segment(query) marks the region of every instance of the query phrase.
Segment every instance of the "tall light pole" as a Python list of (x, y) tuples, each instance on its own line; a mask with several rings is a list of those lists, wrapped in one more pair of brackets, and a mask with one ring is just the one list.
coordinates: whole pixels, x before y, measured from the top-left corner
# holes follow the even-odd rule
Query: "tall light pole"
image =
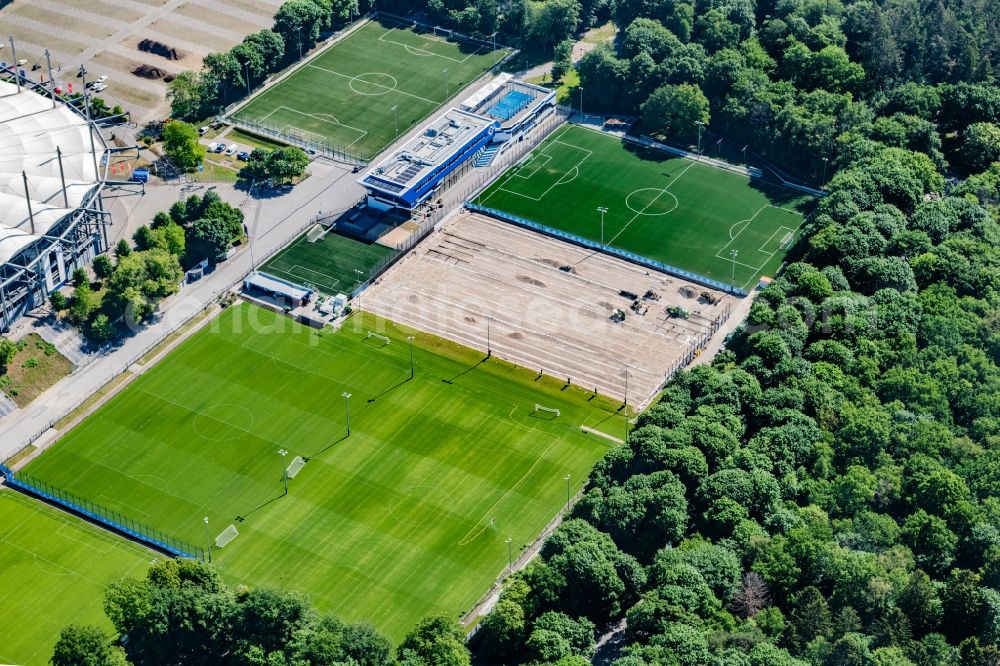
[(250, 84), (249, 65), (249, 61), (244, 62), (244, 67), (246, 76), (245, 81), (246, 81), (247, 93), (248, 97), (250, 94)]
[(604, 224), (605, 220), (605, 215), (608, 211), (608, 207), (598, 207), (597, 209), (601, 214), (601, 244), (604, 245), (605, 243), (605, 234), (604, 232), (605, 228)]
[(448, 68), (445, 68), (441, 71), (443, 72), (446, 85), (446, 95), (450, 95), (450, 87), (448, 79)]
[(208, 561), (211, 562), (211, 543), (209, 535), (209, 519), (206, 515), (203, 519), (205, 527), (204, 531), (205, 535), (206, 552), (208, 556)]
[(748, 147), (749, 143), (742, 148), (743, 160), (743, 161), (745, 165), (747, 164), (746, 151)]
[(391, 111), (392, 110), (394, 114), (395, 134), (396, 138), (398, 138), (398, 105), (392, 107)]
[(567, 474), (564, 478), (566, 482), (566, 507), (568, 507), (570, 502), (570, 485), (571, 475)]
[(492, 353), (491, 348), (491, 316), (487, 315), (487, 358), (491, 357)]
[(298, 32), (298, 45), (300, 60), (302, 59), (302, 43), (301, 26), (299, 26), (297, 30)]
[(628, 372), (629, 367), (625, 362), (624, 369), (625, 390), (624, 401), (625, 431), (625, 442), (627, 443), (628, 439), (629, 427), (628, 394), (628, 381), (629, 377)]
[(350, 420), (350, 403), (351, 393), (345, 392), (341, 395), (345, 398), (346, 414), (347, 435), (350, 436), (351, 429)]
[(732, 259), (731, 284), (731, 291), (735, 293), (735, 267), (736, 259), (738, 255), (738, 250), (732, 250), (730, 254)]
[(701, 156), (701, 138), (704, 126), (704, 123), (700, 121), (697, 121), (698, 130), (697, 149), (697, 153)]
[(410, 378), (412, 379), (414, 376), (413, 346), (414, 336), (410, 335), (407, 339), (409, 343), (410, 372)]
[(585, 119), (584, 112), (583, 97), (583, 93), (584, 89), (582, 85), (579, 85), (578, 88), (580, 95), (580, 99), (579, 101), (580, 105), (580, 109), (581, 121)]
[(829, 158), (828, 157), (824, 157), (822, 158), (823, 164), (823, 175), (822, 182), (824, 186), (826, 184), (826, 180), (827, 166)]
[(15, 41), (12, 35), (9, 35), (9, 41), (11, 48), (13, 67), (13, 71), (17, 88), (17, 92), (21, 93), (21, 81), (18, 62), (17, 62)]
[(506, 539), (506, 543), (508, 547), (508, 572), (512, 572), (512, 566), (513, 562), (512, 557), (512, 538)]
[(284, 449), (279, 449), (278, 453), (281, 458), (282, 471), (282, 475), (284, 486), (284, 492), (286, 496), (288, 493), (288, 478), (287, 469), (284, 462), (285, 458), (289, 452)]
[[(491, 37), (493, 41), (493, 51), (495, 55), (496, 53), (496, 39), (497, 31), (495, 31), (491, 36)], [(500, 59), (498, 55), (496, 57), (495, 65)]]
[[(56, 106), (56, 101), (55, 84), (52, 73), (50, 55), (48, 49), (45, 49), (44, 53), (46, 60), (47, 68), (49, 79), (49, 86), (53, 107), (54, 109)], [(64, 195), (65, 197), (65, 190)]]
[(717, 147), (717, 156), (721, 157), (721, 143), (723, 142), (724, 138), (720, 138), (716, 143)]

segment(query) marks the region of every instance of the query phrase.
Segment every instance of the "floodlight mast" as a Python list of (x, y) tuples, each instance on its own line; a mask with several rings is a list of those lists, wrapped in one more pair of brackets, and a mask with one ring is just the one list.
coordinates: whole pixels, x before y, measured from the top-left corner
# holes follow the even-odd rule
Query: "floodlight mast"
[(284, 449), (279, 449), (278, 453), (281, 457), (282, 471), (282, 475), (284, 486), (284, 494), (287, 495), (288, 493), (288, 478), (287, 469), (284, 463), (285, 457), (288, 453), (288, 451)]
[(604, 232), (605, 228), (604, 224), (605, 220), (605, 215), (608, 211), (608, 207), (598, 207), (597, 209), (601, 214), (601, 244), (605, 246), (605, 234)]
[(208, 561), (211, 562), (212, 560), (211, 547), (211, 542), (209, 534), (209, 517), (205, 516), (203, 519), (205, 527), (205, 536), (206, 552), (208, 557)]
[(350, 436), (351, 431), (350, 418), (350, 403), (351, 393), (345, 391), (342, 395), (345, 399), (346, 412), (346, 416), (347, 436)]

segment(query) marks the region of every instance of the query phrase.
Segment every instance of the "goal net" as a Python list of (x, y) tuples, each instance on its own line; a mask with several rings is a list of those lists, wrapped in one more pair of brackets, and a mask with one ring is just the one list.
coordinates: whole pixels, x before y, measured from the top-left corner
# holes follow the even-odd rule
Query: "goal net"
[(215, 544), (219, 549), (223, 548), (235, 539), (240, 534), (235, 526), (236, 525), (230, 525), (215, 538)]
[(369, 331), (367, 334), (366, 340), (370, 340), (374, 339), (382, 342), (384, 346), (390, 344), (390, 339), (388, 336), (379, 334)]
[(316, 224), (311, 227), (307, 233), (307, 239), (309, 243), (314, 243), (322, 239), (326, 231), (323, 226), (319, 224)]
[(535, 403), (533, 414), (541, 413), (548, 415), (552, 415), (555, 417), (559, 417), (561, 414), (559, 408), (551, 408)]
[(296, 456), (286, 470), (286, 475), (288, 479), (292, 479), (299, 473), (306, 463), (306, 461), (300, 456)]

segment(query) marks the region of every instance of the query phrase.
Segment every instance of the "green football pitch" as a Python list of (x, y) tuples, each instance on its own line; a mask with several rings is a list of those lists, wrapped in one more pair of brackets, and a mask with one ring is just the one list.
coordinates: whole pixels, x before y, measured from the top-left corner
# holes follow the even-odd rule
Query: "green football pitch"
[[(551, 379), (437, 338), (356, 312), (337, 333), (314, 331), (264, 309), (242, 304), (231, 307), (29, 465), (30, 474), (190, 542), (205, 543), (233, 523), (241, 534), (213, 557), (227, 581), (303, 590), (321, 607), (352, 621), (367, 619), (397, 641), (420, 616), (438, 612), (457, 618), (474, 604), (507, 565), (507, 538), (516, 553), (533, 540), (564, 505), (611, 442), (580, 430), (583, 425), (621, 437), (625, 426), (617, 405)], [(283, 495), (282, 471), (297, 455), (309, 459)], [(561, 410), (558, 416), (533, 409), (537, 404)], [(410, 334), (413, 340), (414, 377), (410, 379)], [(367, 335), (379, 329), (391, 342)]]
[(364, 281), (373, 267), (398, 251), (375, 243), (366, 243), (331, 232), (316, 242), (309, 242), (305, 234), (262, 266), (261, 270), (274, 276), (299, 284), (308, 285), (327, 295), (342, 293), (348, 294), (359, 285), (359, 280)]
[(114, 630), (102, 611), (104, 587), (109, 583), (127, 575), (142, 576), (149, 562), (157, 556), (148, 550), (11, 490), (1, 489), (0, 494), (0, 626), (0, 664), (47, 665), (60, 630), (68, 624), (93, 624), (102, 627), (111, 636)]
[[(776, 271), (813, 204), (812, 198), (717, 167), (626, 142), (614, 136), (575, 125), (566, 125), (543, 142), (526, 160), (513, 167), (475, 200), (479, 204), (722, 282), (744, 288), (752, 287), (759, 277)], [(603, 239), (600, 208), (605, 208)]]
[(255, 96), (233, 114), (235, 119), (254, 122), (344, 151), (366, 160), (372, 158), (397, 137), (422, 120), (503, 57), (507, 52), (472, 42), (449, 40), (433, 31), (419, 32), (405, 25), (385, 19), (377, 19), (366, 24), (306, 62), (286, 78)]

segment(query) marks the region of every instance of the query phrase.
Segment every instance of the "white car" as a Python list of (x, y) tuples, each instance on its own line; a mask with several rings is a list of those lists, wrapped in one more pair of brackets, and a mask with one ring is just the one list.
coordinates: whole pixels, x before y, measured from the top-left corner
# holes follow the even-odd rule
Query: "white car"
[(199, 135), (203, 135), (207, 133), (209, 129), (209, 127), (207, 126), (201, 126), (198, 131)]
[(208, 146), (208, 151), (213, 153), (218, 152), (218, 148), (224, 144), (221, 144), (217, 142), (211, 142)]
[(92, 91), (97, 92), (101, 92), (108, 88), (107, 84), (101, 83), (97, 83), (91, 87)]
[(225, 151), (226, 156), (234, 156), (238, 150), (238, 146), (235, 144), (230, 144)]
[(98, 77), (97, 82), (98, 84), (103, 83), (108, 79), (107, 75), (102, 75)]

